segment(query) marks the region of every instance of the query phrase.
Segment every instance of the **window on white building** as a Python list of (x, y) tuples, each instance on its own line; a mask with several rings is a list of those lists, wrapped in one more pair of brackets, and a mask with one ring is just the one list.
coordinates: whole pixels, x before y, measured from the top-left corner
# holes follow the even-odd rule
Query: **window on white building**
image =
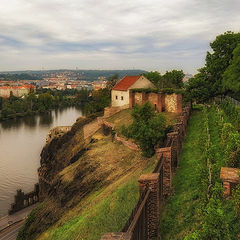
[(115, 97), (117, 101), (118, 97), (118, 96), (116, 95)]
[(123, 96), (121, 96), (121, 100), (123, 100)]

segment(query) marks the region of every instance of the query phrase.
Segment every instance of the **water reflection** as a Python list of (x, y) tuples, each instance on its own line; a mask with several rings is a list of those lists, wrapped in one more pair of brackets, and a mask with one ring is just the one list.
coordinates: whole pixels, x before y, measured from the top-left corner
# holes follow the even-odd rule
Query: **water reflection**
[(73, 107), (62, 109), (54, 110), (49, 113), (42, 114), (15, 119), (8, 120), (0, 123), (0, 217), (6, 214), (11, 202), (13, 202), (15, 193), (17, 188), (21, 188), (26, 192), (31, 191), (35, 183), (38, 181), (37, 176), (37, 169), (40, 164), (40, 154), (45, 142), (46, 136), (50, 129), (56, 126), (65, 126), (72, 125), (78, 117), (82, 116), (82, 111)]
[(53, 123), (53, 117), (54, 111), (51, 112), (42, 114), (40, 117), (40, 125), (49, 125)]

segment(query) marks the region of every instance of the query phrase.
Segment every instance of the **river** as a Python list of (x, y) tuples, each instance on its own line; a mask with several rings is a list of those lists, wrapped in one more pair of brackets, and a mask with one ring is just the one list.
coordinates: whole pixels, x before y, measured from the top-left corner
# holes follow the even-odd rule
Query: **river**
[(34, 187), (34, 184), (38, 182), (37, 170), (40, 165), (40, 154), (45, 142), (46, 136), (50, 129), (57, 126), (68, 126), (73, 124), (78, 117), (82, 116), (82, 110), (73, 107), (63, 109), (53, 110), (49, 113), (42, 114), (4, 121), (0, 123), (0, 217), (6, 215), (11, 204), (14, 200), (14, 195), (16, 194), (16, 190), (20, 188), (26, 192), (32, 191)]

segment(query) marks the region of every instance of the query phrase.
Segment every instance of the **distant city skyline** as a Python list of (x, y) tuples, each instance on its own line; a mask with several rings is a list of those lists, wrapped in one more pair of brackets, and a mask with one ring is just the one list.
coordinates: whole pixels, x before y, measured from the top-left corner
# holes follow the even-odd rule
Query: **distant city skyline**
[(173, 69), (181, 69), (185, 72), (194, 74), (204, 64), (206, 52), (210, 50), (209, 44), (216, 36), (229, 30), (236, 32), (240, 32), (240, 0), (172, 0), (168, 1), (162, 0), (134, 0), (130, 1), (118, 0), (113, 1), (75, 0), (66, 1), (62, 0), (12, 0), (4, 3), (0, 10), (0, 71), (70, 69), (91, 69), (104, 70), (127, 69), (156, 70), (162, 72)]

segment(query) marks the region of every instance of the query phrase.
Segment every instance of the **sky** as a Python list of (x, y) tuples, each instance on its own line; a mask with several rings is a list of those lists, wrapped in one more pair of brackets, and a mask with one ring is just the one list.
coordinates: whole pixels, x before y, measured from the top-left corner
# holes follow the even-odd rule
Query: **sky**
[(162, 72), (173, 69), (182, 69), (188, 73), (194, 73), (204, 65), (206, 52), (210, 50), (209, 43), (214, 40), (216, 36), (230, 30), (236, 32), (240, 32), (240, 0), (127, 0), (21, 0), (0, 0), (0, 71), (15, 70), (66, 69), (143, 69), (148, 71), (155, 70)]

